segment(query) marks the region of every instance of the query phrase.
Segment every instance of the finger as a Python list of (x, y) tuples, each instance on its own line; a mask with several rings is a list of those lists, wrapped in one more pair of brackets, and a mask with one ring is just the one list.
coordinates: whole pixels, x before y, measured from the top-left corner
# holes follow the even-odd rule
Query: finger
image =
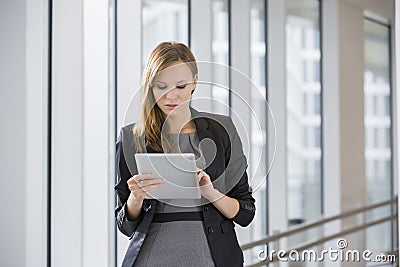
[(130, 191), (133, 191), (131, 192), (135, 191), (140, 190), (140, 187), (138, 185), (134, 184), (135, 185), (130, 185), (128, 186)]
[(134, 176), (127, 180), (128, 187), (130, 185), (132, 185), (136, 183), (136, 179), (135, 181), (137, 175), (134, 175)]
[(128, 187), (131, 191), (135, 189), (135, 187), (138, 187), (138, 184), (133, 180), (127, 182)]
[(136, 175), (129, 179), (128, 182), (128, 186), (130, 185), (134, 185), (139, 184), (139, 182), (144, 180), (151, 179), (151, 174), (139, 174), (141, 175)]
[(144, 188), (142, 188), (144, 192), (149, 193), (155, 191), (159, 189), (164, 185), (162, 184), (155, 184), (147, 186)]
[(128, 181), (128, 186), (131, 191), (136, 189), (137, 188), (141, 187), (139, 186), (139, 182), (138, 182), (134, 180), (130, 180), (132, 181)]
[(164, 181), (160, 178), (152, 178), (154, 179), (150, 179), (142, 180), (137, 183), (140, 188), (143, 188), (150, 185), (158, 184), (162, 184), (163, 182)]
[(134, 191), (139, 189), (150, 184), (155, 184), (162, 183), (162, 179), (160, 178), (139, 179), (137, 177), (133, 177), (136, 179), (132, 179), (132, 178), (128, 180), (128, 186), (129, 190)]
[(197, 177), (201, 177), (200, 178), (207, 175), (203, 170), (199, 170), (201, 171), (198, 171), (197, 175), (199, 176)]
[(133, 177), (136, 182), (137, 182), (141, 180), (151, 179), (152, 174), (148, 173), (144, 173), (142, 174), (136, 175)]

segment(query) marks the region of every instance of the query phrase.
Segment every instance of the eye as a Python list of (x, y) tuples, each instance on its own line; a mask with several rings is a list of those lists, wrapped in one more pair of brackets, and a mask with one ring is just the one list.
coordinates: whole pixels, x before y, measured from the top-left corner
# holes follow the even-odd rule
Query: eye
[(157, 85), (157, 87), (159, 90), (163, 90), (167, 88), (167, 86), (159, 85)]
[(186, 86), (186, 84), (182, 84), (182, 85), (175, 86), (180, 89), (184, 89)]

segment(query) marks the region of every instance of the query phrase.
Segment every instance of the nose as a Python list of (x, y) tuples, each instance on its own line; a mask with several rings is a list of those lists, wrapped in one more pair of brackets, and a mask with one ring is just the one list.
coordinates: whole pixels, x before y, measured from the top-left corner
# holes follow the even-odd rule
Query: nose
[(165, 98), (168, 99), (176, 99), (178, 95), (178, 91), (177, 88), (172, 88), (174, 89), (171, 89), (165, 93)]

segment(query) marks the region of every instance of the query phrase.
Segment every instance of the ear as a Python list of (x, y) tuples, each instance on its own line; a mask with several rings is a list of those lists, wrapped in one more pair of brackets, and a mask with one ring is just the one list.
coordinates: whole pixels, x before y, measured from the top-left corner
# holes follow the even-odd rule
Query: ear
[(197, 85), (198, 78), (198, 74), (195, 74), (193, 81), (194, 85), (195, 88)]
[(198, 74), (195, 74), (193, 81), (193, 86), (194, 86), (192, 90), (191, 94), (193, 94), (196, 88), (198, 79)]

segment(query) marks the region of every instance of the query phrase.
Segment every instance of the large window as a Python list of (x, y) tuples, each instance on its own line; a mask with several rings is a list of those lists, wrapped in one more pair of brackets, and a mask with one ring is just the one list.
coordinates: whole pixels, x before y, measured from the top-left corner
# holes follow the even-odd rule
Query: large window
[[(316, 0), (299, 1), (295, 0), (287, 0), (286, 5), (286, 106), (287, 139), (286, 143), (287, 155), (287, 211), (289, 227), (301, 223), (320, 217), (322, 212), (322, 176), (321, 121), (321, 78), (320, 74), (321, 58), (320, 35), (320, 2)], [(292, 236), (288, 241), (288, 245), (297, 244), (305, 240), (316, 238), (320, 233), (319, 229), (314, 229)]]
[(319, 1), (314, 0), (304, 1), (288, 0), (287, 5), (286, 36), (286, 57), (287, 115), (287, 138), (288, 210), (289, 225), (303, 222), (320, 217), (321, 211), (321, 104), (320, 58), (321, 60), (319, 17)]
[(188, 0), (144, 0), (142, 10), (142, 36), (143, 40), (142, 45), (142, 56), (143, 63), (144, 65), (150, 53), (157, 44), (163, 41), (174, 41), (188, 44)]
[(229, 4), (228, 0), (212, 0), (211, 9), (212, 7), (212, 61), (219, 64), (212, 64), (212, 99), (213, 97), (212, 106), (213, 112), (229, 115), (230, 102), (229, 91), (229, 68), (224, 66), (230, 66), (229, 49)]
[(264, 0), (251, 0), (250, 25), (251, 30), (250, 34), (251, 40), (250, 46), (251, 62), (250, 60), (251, 67), (250, 71), (252, 80), (258, 88), (258, 90), (251, 90), (251, 106), (256, 116), (252, 116), (251, 127), (251, 153), (249, 165), (250, 169), (249, 174), (252, 179), (252, 185), (255, 191), (254, 196), (256, 199), (256, 205), (257, 211), (254, 223), (253, 240), (257, 239), (267, 234), (267, 229), (266, 184), (265, 179), (268, 169), (266, 154), (266, 117), (267, 112), (266, 99), (266, 85), (265, 80), (266, 70), (265, 65), (266, 59), (265, 34), (265, 7)]
[[(365, 19), (364, 25), (365, 33), (364, 54), (365, 60), (364, 83), (364, 103), (365, 115), (364, 119), (365, 129), (365, 140), (366, 182), (367, 204), (373, 203), (386, 200), (392, 197), (392, 172), (391, 167), (392, 163), (391, 120), (391, 106), (390, 69), (390, 48), (389, 44), (390, 40), (390, 31), (388, 26)], [(391, 223), (387, 222), (367, 229), (366, 238), (367, 244), (365, 246), (373, 251), (388, 251), (392, 249), (392, 236)], [(384, 216), (388, 216), (391, 212), (389, 208), (380, 208), (373, 211), (367, 214), (367, 220), (373, 220)]]
[[(268, 171), (266, 139), (267, 137), (267, 124), (266, 85), (266, 61), (265, 30), (266, 24), (265, 15), (266, 13), (265, 0), (252, 0), (250, 7), (250, 69), (250, 76), (253, 83), (250, 88), (251, 91), (249, 104), (255, 116), (251, 116), (250, 145), (251, 147), (248, 162), (249, 166), (248, 173), (253, 191), (253, 196), (256, 200), (256, 213), (253, 222), (246, 228), (248, 239), (245, 241), (254, 242), (267, 235), (267, 218), (268, 214), (267, 199), (267, 188), (265, 179)], [(257, 257), (259, 251), (265, 247), (259, 246), (245, 252), (245, 266), (259, 261)]]

